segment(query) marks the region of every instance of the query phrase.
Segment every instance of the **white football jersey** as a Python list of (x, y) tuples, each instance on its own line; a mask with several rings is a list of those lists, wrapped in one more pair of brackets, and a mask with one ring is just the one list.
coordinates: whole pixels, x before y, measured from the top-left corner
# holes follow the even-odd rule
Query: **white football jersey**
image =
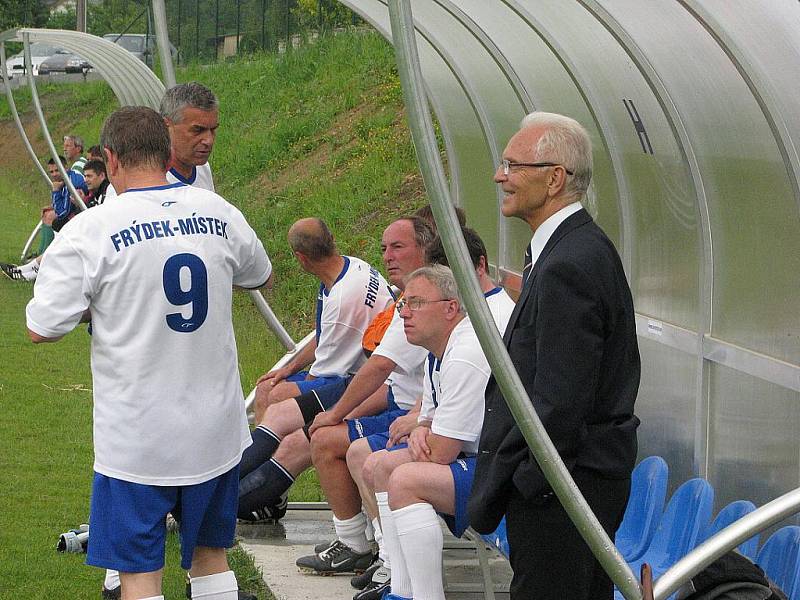
[(515, 303), (508, 294), (502, 287), (495, 287), (484, 295), (493, 318), (501, 336), (504, 334), (508, 322), (515, 307)]
[(74, 328), (87, 308), (92, 312), (91, 363), (93, 372), (95, 471), (110, 477), (148, 485), (189, 485), (204, 482), (233, 468), (251, 441), (237, 366), (237, 353), (231, 317), (233, 284), (250, 289), (263, 285), (273, 270), (263, 246), (239, 210), (214, 193), (179, 183), (124, 192), (117, 201), (79, 214), (62, 230), (44, 257), (31, 300), (26, 311), (28, 328), (45, 337), (59, 337)]
[(441, 360), (429, 353), (426, 365), (426, 374), (423, 387), (423, 397), (419, 420), (432, 421), (431, 431), (439, 435), (463, 441), (462, 452), (470, 456), (477, 453), (484, 414), (484, 393), (491, 372), (469, 317), (465, 317), (456, 326), (451, 333)]
[(359, 258), (344, 256), (344, 267), (329, 291), (321, 283), (317, 301), (317, 344), (314, 363), (309, 371), (314, 377), (354, 374), (366, 359), (361, 343), (363, 333), (374, 317), (383, 310), (392, 298), (386, 281), (376, 269)]
[(407, 409), (412, 408), (421, 394), (425, 362), (428, 352), (425, 348), (410, 344), (406, 339), (403, 320), (395, 309), (391, 322), (373, 355), (380, 355), (390, 359), (397, 365), (387, 380), (391, 388), (396, 403), (400, 408)]
[(171, 183), (176, 183), (180, 182), (189, 185), (211, 191), (215, 191), (212, 173), (208, 162), (204, 164), (194, 167), (190, 177), (184, 178), (178, 171), (173, 168), (169, 169), (166, 174), (167, 180)]

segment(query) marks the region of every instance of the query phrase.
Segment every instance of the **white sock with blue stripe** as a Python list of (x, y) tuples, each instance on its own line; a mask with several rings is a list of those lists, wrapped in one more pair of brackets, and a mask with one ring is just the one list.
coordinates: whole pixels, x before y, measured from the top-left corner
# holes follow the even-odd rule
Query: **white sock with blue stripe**
[(410, 576), (414, 600), (445, 600), (442, 576), (442, 560), (443, 534), (437, 513), (429, 503), (416, 503), (399, 509), (391, 511), (399, 540)]

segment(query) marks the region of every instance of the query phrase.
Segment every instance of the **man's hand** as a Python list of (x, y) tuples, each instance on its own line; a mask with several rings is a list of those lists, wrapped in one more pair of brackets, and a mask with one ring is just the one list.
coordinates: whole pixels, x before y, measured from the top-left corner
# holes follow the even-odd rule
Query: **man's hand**
[(410, 434), (408, 440), (408, 448), (413, 460), (417, 462), (430, 462), (431, 449), (428, 443), (428, 436), (431, 435), (430, 424), (427, 423), (418, 425)]
[(42, 211), (41, 220), (44, 225), (51, 226), (55, 220), (56, 216), (55, 210), (51, 207), (45, 207)]
[(292, 370), (282, 366), (281, 368), (273, 370), (261, 376), (256, 383), (257, 385), (268, 381), (273, 387), (294, 373)]
[(312, 436), (316, 430), (322, 427), (334, 426), (342, 422), (341, 418), (329, 411), (318, 413), (309, 428), (309, 436)]
[(403, 442), (416, 427), (419, 411), (412, 411), (407, 414), (396, 419), (391, 424), (389, 428), (389, 439), (386, 446), (388, 448), (392, 447), (397, 444)]
[(52, 191), (57, 192), (61, 190), (64, 186), (64, 182), (62, 181), (52, 181)]

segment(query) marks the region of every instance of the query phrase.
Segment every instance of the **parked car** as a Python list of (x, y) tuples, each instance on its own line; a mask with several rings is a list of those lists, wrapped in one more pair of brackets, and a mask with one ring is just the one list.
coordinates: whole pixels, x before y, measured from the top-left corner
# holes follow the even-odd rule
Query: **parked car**
[[(133, 54), (152, 68), (153, 62), (153, 57), (157, 50), (156, 35), (134, 34), (122, 34), (110, 33), (104, 35), (103, 38), (119, 45)], [(174, 61), (177, 57), (177, 49), (170, 43), (170, 52)]]
[[(58, 52), (67, 52), (61, 48), (38, 42), (30, 44), (31, 54), (31, 59), (34, 76), (38, 75), (41, 63)], [(6, 61), (7, 73), (8, 77), (11, 78), (16, 75), (21, 75), (25, 73), (24, 57), (24, 53), (22, 52), (11, 57)]]
[(57, 72), (70, 73), (84, 73), (93, 67), (85, 58), (64, 50), (60, 50), (40, 63), (38, 71), (40, 75)]

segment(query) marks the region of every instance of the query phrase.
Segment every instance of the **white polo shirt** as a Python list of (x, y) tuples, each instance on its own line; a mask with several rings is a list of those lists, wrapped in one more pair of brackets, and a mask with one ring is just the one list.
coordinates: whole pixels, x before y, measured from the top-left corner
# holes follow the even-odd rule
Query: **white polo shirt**
[(374, 317), (386, 308), (387, 303), (392, 300), (387, 283), (381, 274), (373, 267), (359, 258), (343, 256), (345, 263), (341, 272), (329, 291), (320, 283), (317, 305), (317, 345), (314, 362), (309, 371), (315, 377), (353, 374), (366, 360), (361, 343), (364, 332)]
[(376, 350), (372, 355), (380, 355), (390, 359), (397, 365), (386, 381), (391, 387), (395, 402), (399, 407), (407, 410), (413, 407), (422, 392), (424, 368), (425, 362), (428, 352), (424, 347), (412, 345), (408, 342), (405, 335), (403, 320), (395, 309), (392, 320)]
[(466, 317), (456, 325), (451, 333), (441, 360), (430, 354), (426, 365), (427, 371), (424, 381), (422, 406), (419, 417), (419, 421), (431, 421), (431, 431), (435, 434), (463, 441), (462, 452), (473, 456), (477, 451), (483, 422), (485, 389), (491, 372), (470, 320)]

